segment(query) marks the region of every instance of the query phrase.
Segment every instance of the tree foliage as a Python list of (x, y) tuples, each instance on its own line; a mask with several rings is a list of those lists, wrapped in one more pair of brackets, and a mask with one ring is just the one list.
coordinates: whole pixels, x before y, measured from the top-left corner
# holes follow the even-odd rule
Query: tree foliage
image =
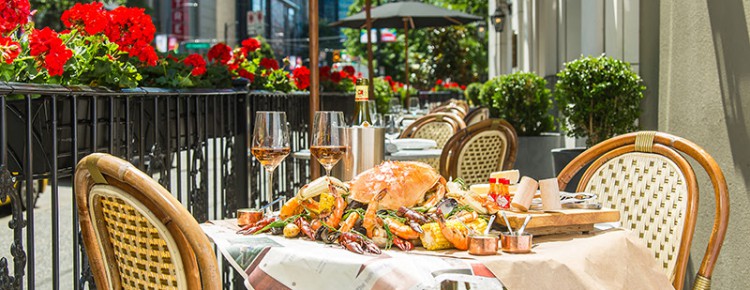
[(549, 114), (552, 104), (550, 89), (546, 89), (547, 81), (533, 73), (527, 72), (517, 72), (512, 74), (499, 76), (488, 81), (481, 90), (481, 99), (490, 101), (490, 105), (497, 117), (507, 120), (521, 136), (537, 136), (544, 132), (549, 132), (555, 129), (553, 116)]
[[(461, 84), (468, 84), (472, 82), (484, 81), (487, 77), (488, 58), (487, 53), (487, 40), (478, 35), (476, 25), (468, 25), (434, 28), (409, 29), (409, 50), (410, 80), (413, 85), (422, 89), (430, 88), (439, 79), (448, 79)], [(404, 82), (405, 59), (404, 44), (405, 39), (403, 29), (397, 29), (397, 41), (388, 43), (373, 44), (374, 67), (384, 67), (384, 74), (391, 76), (394, 80)], [(481, 0), (426, 0), (424, 2), (448, 9), (460, 11), (479, 16), (487, 15), (488, 7), (487, 1)], [(357, 56), (366, 61), (367, 57), (366, 44), (360, 42), (360, 29), (342, 29), (347, 37), (344, 45), (350, 55)], [(364, 6), (364, 0), (355, 0), (349, 10), (349, 15), (359, 13)]]

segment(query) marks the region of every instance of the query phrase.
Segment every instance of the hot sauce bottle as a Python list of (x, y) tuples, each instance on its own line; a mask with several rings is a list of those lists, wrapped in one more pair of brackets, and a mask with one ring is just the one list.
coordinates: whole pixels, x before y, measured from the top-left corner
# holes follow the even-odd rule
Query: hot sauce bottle
[(508, 179), (502, 178), (498, 178), (497, 181), (498, 194), (495, 199), (500, 208), (505, 209), (509, 209), (510, 207), (511, 199), (509, 189), (509, 185), (510, 183)]
[(493, 202), (497, 202), (497, 198), (501, 193), (500, 185), (498, 178), (493, 178), (492, 176), (489, 180), (490, 187), (489, 188), (488, 196)]

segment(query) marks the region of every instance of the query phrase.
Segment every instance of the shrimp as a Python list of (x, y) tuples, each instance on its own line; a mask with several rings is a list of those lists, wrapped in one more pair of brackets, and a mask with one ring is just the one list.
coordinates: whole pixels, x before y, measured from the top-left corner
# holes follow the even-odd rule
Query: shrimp
[(351, 212), (345, 221), (344, 221), (339, 230), (341, 232), (347, 232), (351, 230), (355, 225), (357, 221), (359, 218), (359, 213), (355, 212)]
[(410, 241), (401, 239), (402, 238), (397, 237), (393, 237), (393, 244), (397, 247), (403, 251), (409, 251), (413, 249), (415, 247), (414, 246)]
[(437, 218), (437, 222), (441, 230), (441, 232), (447, 240), (453, 244), (458, 250), (468, 250), (468, 230), (465, 226), (453, 228), (447, 226), (442, 212), (438, 207), (436, 214)]
[(335, 198), (335, 202), (331, 213), (324, 221), (327, 225), (333, 228), (338, 228), (340, 222), (345, 210), (346, 206), (346, 202), (342, 196), (338, 193), (335, 187), (332, 183), (329, 183), (329, 189)]
[(478, 214), (476, 212), (472, 211), (462, 211), (455, 215), (454, 214), (454, 218), (464, 223), (472, 222), (478, 218)]
[(298, 197), (295, 196), (290, 199), (282, 206), (280, 211), (279, 218), (284, 219), (302, 213), (303, 209), (301, 202)]
[(379, 201), (382, 200), (387, 191), (383, 190), (373, 197), (373, 198), (368, 205), (364, 218), (363, 222), (363, 226), (366, 230), (367, 237), (372, 239), (373, 235), (373, 231), (376, 226), (380, 223), (377, 215), (377, 211), (379, 206)]
[(315, 231), (311, 229), (311, 228), (309, 224), (303, 217), (298, 217), (295, 222), (298, 226), (300, 228), (301, 232), (305, 234), (310, 240), (315, 241)]
[(385, 218), (384, 220), (385, 224), (387, 224), (389, 229), (391, 233), (403, 239), (407, 240), (411, 240), (419, 238), (420, 234), (410, 227), (392, 218)]

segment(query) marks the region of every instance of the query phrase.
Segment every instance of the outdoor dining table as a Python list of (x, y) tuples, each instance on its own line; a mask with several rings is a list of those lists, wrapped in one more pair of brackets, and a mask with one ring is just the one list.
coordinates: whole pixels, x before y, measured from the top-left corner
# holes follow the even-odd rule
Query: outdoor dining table
[[(402, 150), (397, 152), (391, 153), (386, 153), (384, 157), (385, 160), (398, 161), (413, 161), (430, 158), (439, 158), (442, 153), (442, 149), (426, 149), (424, 150)], [(293, 158), (301, 160), (309, 160), (311, 155), (309, 149), (303, 149), (293, 154)]]
[(205, 222), (201, 227), (235, 269), (245, 279), (245, 286), (251, 289), (437, 289), (455, 283), (466, 283), (474, 289), (670, 289), (672, 285), (652, 254), (634, 233), (620, 228), (596, 231), (585, 234), (577, 233), (535, 237), (532, 252), (527, 254), (513, 254), (501, 253), (489, 256), (473, 256), (464, 251), (451, 250), (429, 251), (419, 247), (407, 253), (396, 249), (385, 250), (379, 255), (362, 255), (350, 252), (335, 244), (328, 245), (299, 238), (290, 239), (264, 234), (246, 236), (235, 233), (239, 229), (235, 219)]

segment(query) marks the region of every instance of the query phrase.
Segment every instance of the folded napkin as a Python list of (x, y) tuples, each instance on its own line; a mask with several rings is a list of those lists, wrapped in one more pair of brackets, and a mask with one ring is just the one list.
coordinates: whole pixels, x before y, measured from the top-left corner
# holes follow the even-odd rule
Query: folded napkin
[[(397, 151), (404, 150), (421, 150), (433, 148), (437, 147), (436, 141), (427, 139), (407, 138), (401, 139), (393, 139), (390, 143), (396, 147)], [(391, 153), (396, 152), (394, 151), (387, 151)]]

